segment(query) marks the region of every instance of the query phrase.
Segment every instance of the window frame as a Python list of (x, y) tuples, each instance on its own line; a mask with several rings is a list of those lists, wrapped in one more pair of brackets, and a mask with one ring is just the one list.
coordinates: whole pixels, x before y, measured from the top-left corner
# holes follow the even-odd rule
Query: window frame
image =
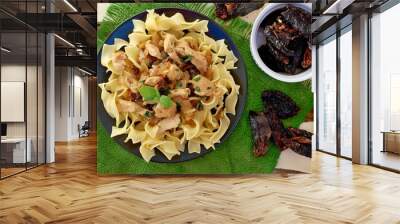
[[(340, 88), (341, 75), (340, 56), (340, 37), (348, 32), (352, 32), (352, 22), (342, 28), (338, 28), (336, 32), (322, 40), (317, 43), (316, 48), (316, 109), (316, 150), (327, 154), (346, 159), (351, 161), (352, 158), (342, 155), (341, 148), (341, 119), (340, 114), (341, 110), (340, 105), (341, 105)], [(321, 44), (329, 42), (331, 41), (336, 41), (336, 102), (336, 152), (334, 153), (325, 150), (320, 148), (319, 139), (319, 132), (320, 134), (319, 125), (319, 121), (318, 117), (319, 113), (319, 101), (320, 103), (319, 94), (319, 84), (320, 86), (319, 74), (320, 58), (318, 52), (318, 50)]]
[[(47, 105), (47, 46), (48, 42), (47, 37), (48, 33), (37, 29), (22, 21), (15, 17), (11, 16), (12, 19), (23, 24), (24, 28), (20, 33), (21, 35), (25, 35), (25, 57), (24, 55), (25, 65), (24, 110), (24, 125), (25, 133), (23, 137), (25, 140), (25, 165), (23, 170), (4, 176), (2, 172), (2, 168), (0, 165), (0, 181), (38, 167), (47, 163), (47, 109), (46, 111)], [(36, 105), (36, 126), (36, 135), (31, 138), (36, 138), (37, 142), (36, 149), (36, 162), (28, 165), (27, 159), (28, 135), (27, 97), (28, 67), (28, 34), (36, 35), (36, 59), (34, 63), (36, 66), (36, 94), (37, 98)], [(42, 100), (43, 106), (41, 104), (44, 114), (41, 121), (44, 125), (43, 129), (43, 142), (42, 149), (43, 155), (41, 155), (43, 161), (39, 163), (39, 112), (38, 114), (39, 108), (39, 78), (38, 80), (39, 72), (38, 66), (40, 65), (39, 60), (39, 52), (44, 53), (41, 56), (43, 60), (41, 74), (42, 72), (42, 82), (44, 90), (42, 93), (43, 98)], [(2, 34), (9, 32), (1, 30), (2, 24), (0, 22), (0, 47), (2, 44)], [(36, 11), (39, 12), (39, 2), (48, 2), (41, 0), (36, 0), (32, 3), (36, 3)], [(3, 66), (2, 53), (0, 53), (0, 83), (1, 81), (1, 67)], [(20, 1), (25, 4), (25, 17), (27, 14), (27, 5), (28, 1)], [(12, 15), (7, 11), (0, 7), (0, 11), (8, 15)], [(1, 157), (2, 147), (0, 143), (0, 159)], [(39, 40), (41, 42), (43, 50), (39, 46)], [(48, 7), (46, 7), (46, 12), (48, 11)], [(38, 39), (40, 35), (42, 38)], [(1, 118), (0, 123), (1, 125)]]
[(368, 28), (367, 33), (368, 47), (367, 62), (368, 66), (367, 71), (368, 87), (367, 85), (368, 91), (367, 89), (368, 95), (367, 105), (368, 109), (367, 113), (368, 119), (368, 153), (368, 157), (367, 159), (368, 165), (385, 170), (397, 173), (400, 173), (400, 170), (377, 164), (373, 162), (373, 143), (372, 120), (372, 90), (373, 92), (372, 83), (372, 39), (373, 41), (372, 34), (372, 22), (373, 14), (376, 13), (381, 14), (395, 6), (400, 4), (399, 0), (389, 0), (377, 8), (368, 11)]

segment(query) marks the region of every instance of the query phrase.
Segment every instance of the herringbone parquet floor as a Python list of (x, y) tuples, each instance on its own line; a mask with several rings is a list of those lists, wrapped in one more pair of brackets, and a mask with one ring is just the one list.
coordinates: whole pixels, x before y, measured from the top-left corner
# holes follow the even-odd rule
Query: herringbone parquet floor
[(157, 176), (115, 176), (99, 177), (96, 173), (96, 139), (92, 137), (80, 141), (57, 145), (57, 163), (40, 167), (7, 179), (0, 181), (0, 223), (165, 223), (171, 224), (186, 223), (371, 223), (375, 224), (400, 223), (400, 175), (375, 168), (366, 166), (353, 165), (348, 161), (317, 152), (313, 157), (313, 174), (301, 174), (278, 172), (271, 175), (217, 176)]

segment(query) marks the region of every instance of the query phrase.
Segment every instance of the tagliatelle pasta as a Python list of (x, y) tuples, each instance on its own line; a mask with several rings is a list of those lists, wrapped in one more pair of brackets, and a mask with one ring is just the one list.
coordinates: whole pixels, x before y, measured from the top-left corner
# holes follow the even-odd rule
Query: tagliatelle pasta
[(236, 69), (235, 64), (238, 60), (223, 40), (215, 40), (205, 34), (208, 30), (208, 21), (204, 20), (186, 21), (182, 14), (178, 13), (170, 17), (158, 14), (149, 9), (146, 21), (133, 20), (134, 28), (129, 36), (129, 40), (115, 39), (113, 45), (104, 44), (101, 59), (101, 63), (111, 74), (106, 82), (99, 84), (101, 91), (101, 98), (106, 112), (116, 120), (112, 130), (111, 137), (126, 135), (125, 142), (131, 141), (134, 145), (140, 143), (139, 150), (144, 160), (149, 161), (155, 154), (155, 150), (159, 150), (169, 160), (179, 155), (187, 148), (189, 153), (200, 153), (202, 146), (209, 149), (219, 142), (228, 129), (230, 120), (227, 114), (235, 114), (240, 87), (235, 82), (229, 70)]

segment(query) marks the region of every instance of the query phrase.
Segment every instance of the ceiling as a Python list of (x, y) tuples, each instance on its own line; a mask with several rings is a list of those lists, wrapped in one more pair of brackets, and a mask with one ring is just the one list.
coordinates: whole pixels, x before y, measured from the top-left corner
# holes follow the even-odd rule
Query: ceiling
[(317, 10), (313, 14), (312, 33), (313, 31), (313, 43), (316, 44), (331, 36), (341, 29), (351, 24), (354, 17), (357, 17), (362, 14), (368, 12), (375, 12), (375, 10), (386, 3), (394, 0), (337, 0), (333, 1), (329, 0), (326, 5)]

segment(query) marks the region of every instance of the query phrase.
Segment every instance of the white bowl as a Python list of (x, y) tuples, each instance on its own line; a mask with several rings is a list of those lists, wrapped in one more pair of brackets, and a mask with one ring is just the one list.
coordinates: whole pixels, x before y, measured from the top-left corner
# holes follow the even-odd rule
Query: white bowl
[(276, 72), (269, 68), (263, 61), (260, 56), (258, 52), (258, 48), (265, 44), (265, 36), (262, 29), (263, 28), (259, 29), (261, 24), (268, 15), (277, 10), (286, 7), (287, 5), (291, 5), (295, 7), (301, 8), (307, 11), (312, 12), (311, 4), (307, 3), (267, 3), (267, 5), (258, 15), (253, 25), (250, 40), (250, 47), (252, 56), (256, 63), (265, 73), (274, 78), (281, 81), (288, 82), (299, 82), (304, 81), (312, 77), (312, 72), (311, 67), (304, 71), (295, 75), (290, 74), (282, 72)]

